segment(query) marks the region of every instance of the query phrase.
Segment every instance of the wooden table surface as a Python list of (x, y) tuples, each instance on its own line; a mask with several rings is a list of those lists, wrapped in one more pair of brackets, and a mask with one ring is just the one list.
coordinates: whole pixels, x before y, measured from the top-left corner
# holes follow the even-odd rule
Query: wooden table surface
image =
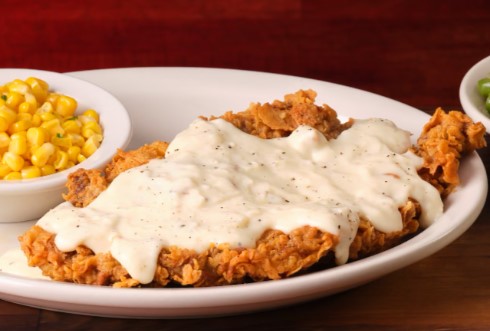
[[(452, 1), (377, 0), (371, 1), (242, 0), (126, 1), (111, 0), (22, 2), (3, 0), (2, 7), (0, 66), (43, 69), (63, 72), (104, 68), (163, 66), (217, 67), (264, 71), (308, 77), (348, 85), (393, 98), (430, 113), (438, 106), (448, 109), (461, 109), (458, 94), (459, 84), (464, 74), (474, 63), (490, 54), (490, 0)], [(244, 315), (205, 319), (157, 320), (117, 319), (75, 315), (31, 308), (0, 301), (0, 330), (192, 330), (325, 330), (490, 330), (490, 210), (488, 202), (473, 226), (452, 244), (430, 257), (366, 285), (346, 292), (290, 307)], [(479, 152), (486, 165), (490, 163), (489, 148)]]

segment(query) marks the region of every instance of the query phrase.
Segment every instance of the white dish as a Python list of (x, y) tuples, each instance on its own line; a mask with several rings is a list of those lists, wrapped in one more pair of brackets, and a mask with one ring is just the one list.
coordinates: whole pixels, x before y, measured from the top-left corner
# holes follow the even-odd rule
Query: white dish
[[(420, 234), (408, 241), (383, 253), (352, 263), (326, 270), (278, 281), (209, 288), (119, 289), (71, 284), (29, 279), (0, 273), (0, 299), (42, 308), (84, 314), (119, 317), (170, 318), (226, 315), (273, 308), (322, 297), (361, 285), (429, 256), (449, 244), (463, 233), (475, 220), (483, 207), (487, 192), (487, 176), (481, 160), (475, 152), (461, 164), (462, 184), (456, 192), (447, 199), (445, 212), (442, 218)], [(170, 139), (198, 115), (220, 114), (231, 109), (239, 111), (246, 108), (251, 101), (266, 102), (302, 88), (311, 88), (318, 91), (318, 103), (328, 103), (342, 115), (360, 118), (381, 117), (393, 120), (401, 127), (412, 131), (416, 137), (429, 116), (409, 106), (374, 94), (335, 84), (295, 77), (244, 71), (189, 68), (131, 68), (76, 72), (71, 75), (90, 81), (107, 89), (119, 98), (127, 108), (133, 120), (134, 132), (132, 147), (157, 139)], [(17, 246), (16, 236), (33, 223), (0, 224), (0, 254), (10, 248)]]
[(487, 132), (490, 132), (490, 115), (485, 108), (485, 99), (479, 93), (477, 87), (477, 83), (481, 78), (490, 77), (490, 55), (477, 63), (466, 73), (462, 80), (459, 91), (460, 101), (465, 112), (475, 121), (480, 121), (485, 125)]

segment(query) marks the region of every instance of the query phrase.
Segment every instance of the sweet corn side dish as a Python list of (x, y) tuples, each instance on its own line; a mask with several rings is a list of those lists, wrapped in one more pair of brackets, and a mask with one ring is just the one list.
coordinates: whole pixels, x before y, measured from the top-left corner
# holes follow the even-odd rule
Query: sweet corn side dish
[(69, 168), (83, 161), (94, 153), (100, 145), (103, 139), (103, 129), (100, 123), (98, 111), (91, 109), (87, 109), (78, 113), (78, 101), (70, 96), (55, 92), (50, 90), (48, 83), (38, 78), (30, 77), (24, 80), (17, 79), (0, 86), (0, 179), (10, 180), (34, 178), (49, 175)]

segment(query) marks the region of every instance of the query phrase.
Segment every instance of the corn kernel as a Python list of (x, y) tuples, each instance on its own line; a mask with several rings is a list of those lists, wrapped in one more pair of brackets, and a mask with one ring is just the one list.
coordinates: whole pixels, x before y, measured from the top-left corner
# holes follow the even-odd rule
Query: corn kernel
[(11, 152), (5, 152), (2, 159), (4, 163), (5, 164), (10, 167), (11, 170), (15, 172), (15, 171), (19, 171), (23, 168), (25, 160), (20, 156)]
[(40, 167), (44, 166), (55, 152), (55, 150), (56, 150), (54, 145), (50, 143), (44, 143), (32, 153), (31, 162), (34, 165)]
[(43, 122), (47, 122), (53, 120), (58, 120), (58, 119), (54, 113), (50, 112), (44, 112), (40, 114), (40, 117)]
[(19, 113), (27, 113), (31, 114), (35, 112), (36, 108), (35, 106), (34, 106), (30, 103), (25, 101), (20, 104), (18, 110)]
[(79, 154), (77, 157), (78, 164), (79, 163), (80, 163), (86, 160), (86, 158), (83, 154)]
[(85, 140), (80, 134), (72, 133), (68, 133), (67, 136), (68, 137), (71, 139), (72, 145), (78, 146), (81, 147), (84, 145), (85, 141)]
[(16, 79), (6, 84), (7, 87), (9, 92), (14, 92), (23, 95), (30, 92), (31, 90), (29, 85), (25, 82), (19, 79)]
[(27, 179), (40, 177), (41, 175), (41, 170), (39, 167), (35, 166), (30, 166), (23, 168), (20, 172), (23, 179)]
[(72, 146), (72, 143), (70, 138), (66, 136), (63, 136), (59, 134), (57, 134), (51, 138), (51, 142), (56, 146), (60, 147), (64, 149), (67, 149)]
[(70, 146), (67, 150), (68, 157), (70, 161), (76, 162), (79, 154), (81, 153), (81, 148), (78, 146)]
[(11, 139), (9, 135), (5, 132), (1, 132), (0, 135), (0, 148), (4, 148), (9, 146), (11, 141)]
[(9, 152), (19, 155), (23, 155), (27, 150), (27, 145), (26, 136), (17, 133), (10, 136), (11, 140), (9, 147)]
[(77, 102), (74, 98), (64, 95), (62, 95), (57, 98), (56, 104), (55, 111), (59, 114), (65, 117), (72, 116), (73, 116), (77, 107)]
[(88, 138), (96, 134), (101, 134), (102, 132), (102, 130), (99, 124), (95, 122), (88, 122), (84, 124), (82, 128), (82, 136), (86, 138)]
[(85, 116), (91, 117), (97, 122), (99, 122), (99, 114), (93, 109), (89, 109), (87, 110), (82, 114)]
[(4, 164), (0, 164), (0, 178), (2, 178), (4, 177), (12, 171), (8, 165)]
[(56, 158), (53, 164), (55, 168), (55, 169), (59, 170), (64, 169), (66, 168), (69, 160), (68, 158), (68, 154), (66, 152), (62, 151), (57, 151), (56, 154)]
[(32, 115), (32, 123), (34, 127), (39, 127), (42, 122), (42, 119), (40, 114), (36, 113)]
[(31, 110), (33, 114), (36, 109), (37, 111), (38, 106), (38, 101), (37, 101), (35, 96), (31, 93), (27, 93), (24, 95), (25, 101), (25, 102), (29, 104), (33, 107)]
[(15, 111), (8, 107), (9, 106), (3, 105), (5, 106), (0, 106), (0, 117), (3, 117), (7, 122), (9, 126), (16, 120), (17, 114)]
[(54, 112), (54, 108), (53, 103), (49, 102), (50, 101), (45, 101), (36, 111), (36, 113), (42, 114), (45, 113), (52, 113)]
[(51, 175), (49, 174), (53, 174), (57, 171), (56, 170), (53, 165), (47, 164), (40, 168), (42, 176)]
[(25, 81), (31, 88), (32, 93), (40, 103), (42, 103), (46, 100), (48, 93), (49, 86), (46, 82), (42, 80), (37, 78), (30, 77), (25, 80)]
[(32, 121), (33, 116), (32, 115), (32, 114), (25, 112), (21, 112), (17, 114), (17, 119), (16, 119), (17, 121), (24, 120)]
[(0, 118), (0, 132), (4, 132), (8, 129), (9, 125), (9, 124), (5, 118), (1, 117)]
[(92, 155), (97, 149), (99, 147), (102, 140), (102, 136), (100, 135), (95, 134), (87, 139), (84, 144), (82, 148), (82, 154), (86, 157), (88, 157)]
[(3, 179), (6, 180), (18, 180), (22, 179), (22, 176), (20, 172), (16, 171), (12, 172), (11, 172), (4, 177)]
[(11, 124), (8, 130), (9, 133), (12, 134), (23, 131), (27, 131), (31, 126), (32, 128), (32, 122), (29, 120), (21, 120)]
[(58, 134), (62, 135), (64, 134), (64, 130), (61, 126), (59, 119), (56, 119), (58, 118), (43, 122), (41, 125), (42, 128), (46, 129), (48, 133), (52, 136), (58, 135)]
[(29, 144), (36, 147), (41, 146), (45, 141), (46, 143), (46, 132), (43, 128), (37, 127), (32, 127), (27, 130), (26, 137)]
[(95, 118), (90, 116), (80, 115), (82, 116), (78, 116), (78, 118), (84, 126), (87, 123), (92, 122), (96, 122)]
[(53, 105), (55, 105), (57, 101), (58, 97), (59, 99), (60, 94), (56, 93), (49, 93), (46, 99), (46, 102), (48, 102), (52, 104)]
[(16, 108), (25, 100), (21, 93), (15, 92), (9, 92), (7, 95), (6, 105), (10, 107), (15, 109)]
[(77, 133), (77, 134), (81, 133), (81, 129), (82, 125), (80, 121), (78, 119), (74, 118), (70, 118), (70, 119), (64, 121), (62, 124), (63, 129), (68, 133)]

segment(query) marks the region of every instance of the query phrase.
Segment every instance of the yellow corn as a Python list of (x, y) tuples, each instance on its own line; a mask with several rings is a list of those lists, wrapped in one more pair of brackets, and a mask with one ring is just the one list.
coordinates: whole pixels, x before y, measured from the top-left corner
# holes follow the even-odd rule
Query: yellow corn
[(7, 88), (9, 92), (14, 92), (23, 95), (30, 92), (31, 90), (29, 85), (25, 82), (19, 79), (16, 79), (6, 84)]
[(46, 143), (46, 132), (43, 128), (37, 127), (32, 127), (27, 130), (26, 137), (29, 144), (36, 147), (41, 146), (45, 141)]
[[(30, 104), (32, 108), (29, 110), (33, 113), (37, 110), (38, 106), (38, 102), (35, 96), (31, 93), (27, 93), (24, 95), (25, 101), (26, 103)], [(20, 105), (19, 106), (20, 108)]]
[(0, 118), (0, 132), (4, 132), (8, 130), (9, 124), (5, 118), (1, 117)]
[(57, 151), (56, 154), (56, 158), (53, 165), (54, 165), (55, 169), (57, 169), (58, 170), (67, 168), (68, 162), (69, 161), (67, 152), (62, 151)]
[(42, 122), (42, 119), (40, 114), (36, 113), (32, 115), (32, 123), (34, 127), (39, 127)]
[(3, 156), (2, 161), (13, 171), (19, 171), (23, 168), (25, 160), (19, 155), (15, 154), (11, 152), (5, 152)]
[(41, 124), (41, 127), (47, 130), (48, 133), (52, 136), (59, 135), (57, 134), (62, 135), (64, 134), (64, 130), (61, 125), (59, 119), (56, 118), (51, 120), (46, 121)]
[(16, 133), (16, 134), (11, 135), (11, 141), (9, 147), (9, 152), (19, 155), (26, 153), (27, 149), (27, 144), (26, 137), (25, 135)]
[(19, 104), (20, 104), (25, 100), (22, 94), (21, 94), (17, 92), (9, 92), (7, 95), (6, 105), (12, 108), (17, 108)]
[(12, 123), (9, 128), (8, 132), (11, 134), (18, 133), (16, 132), (27, 131), (31, 126), (32, 128), (32, 122), (29, 120), (19, 120), (19, 121)]
[(2, 178), (4, 177), (12, 171), (8, 165), (4, 164), (0, 164), (0, 178)]
[(43, 112), (39, 114), (42, 121), (44, 122), (48, 122), (54, 120), (59, 120), (53, 112)]
[(77, 102), (75, 99), (65, 95), (60, 95), (56, 101), (56, 104), (55, 111), (59, 114), (65, 117), (72, 116), (73, 116), (77, 107)]
[(32, 178), (49, 175), (80, 163), (95, 152), (100, 145), (103, 138), (103, 129), (99, 122), (99, 114), (93, 109), (87, 109), (82, 114), (74, 116), (78, 106), (78, 101), (69, 96), (49, 91), (49, 85), (39, 78), (29, 77), (23, 81), (16, 79), (0, 87), (0, 160), (0, 178), (7, 179), (13, 179)]
[(85, 116), (91, 117), (92, 118), (97, 122), (99, 122), (99, 114), (93, 109), (88, 109), (82, 114)]
[(68, 133), (67, 136), (68, 137), (71, 139), (72, 145), (78, 146), (81, 147), (84, 145), (85, 141), (85, 140), (80, 134), (72, 133)]
[(39, 103), (43, 103), (46, 100), (48, 93), (49, 86), (46, 82), (40, 79), (32, 77), (28, 77), (25, 82), (31, 87), (31, 89), (32, 93), (35, 97)]
[(59, 96), (61, 95), (57, 93), (51, 93), (47, 96), (46, 101), (47, 102), (48, 102), (52, 104), (53, 105), (55, 105)]
[(81, 152), (81, 148), (78, 146), (70, 146), (67, 150), (68, 157), (70, 161), (76, 162)]
[(55, 152), (55, 150), (56, 150), (54, 145), (50, 143), (44, 143), (32, 153), (31, 159), (31, 163), (36, 166), (41, 167), (47, 164), (47, 163), (50, 158)]
[(22, 179), (22, 176), (20, 172), (16, 171), (12, 172), (11, 172), (4, 177), (3, 179), (6, 180), (18, 180)]
[(17, 113), (6, 105), (2, 106), (0, 106), (0, 117), (4, 118), (7, 122), (9, 126), (10, 125), (16, 120), (17, 114)]
[(86, 158), (83, 154), (79, 154), (77, 157), (78, 164), (79, 163), (80, 163), (86, 160)]
[(17, 121), (24, 120), (32, 121), (33, 116), (32, 115), (32, 114), (25, 112), (19, 112), (17, 115)]
[(22, 179), (27, 179), (39, 177), (41, 176), (41, 170), (39, 167), (35, 166), (29, 166), (24, 168), (20, 171)]
[(51, 142), (56, 146), (60, 147), (64, 149), (67, 149), (72, 146), (72, 143), (70, 138), (62, 135), (61, 134), (57, 134), (51, 138)]
[(85, 142), (82, 148), (82, 154), (87, 158), (93, 154), (98, 148), (99, 147), (102, 140), (102, 136), (97, 134), (90, 136)]
[(36, 107), (34, 106), (30, 103), (25, 101), (26, 102), (22, 102), (19, 106), (19, 110), (18, 108), (19, 113), (27, 113), (32, 114), (36, 111)]
[(54, 112), (54, 108), (53, 103), (49, 102), (50, 101), (45, 101), (36, 111), (36, 113), (42, 114), (45, 113), (52, 113)]
[(40, 168), (41, 170), (41, 174), (42, 176), (46, 176), (52, 174), (53, 174), (57, 171), (56, 170), (53, 165), (47, 164)]
[(10, 136), (5, 132), (1, 132), (0, 135), (0, 148), (4, 148), (7, 147), (7, 149), (9, 145), (11, 141), (11, 140)]
[(74, 118), (69, 118), (71, 119), (65, 120), (62, 124), (62, 128), (68, 133), (77, 133), (77, 134), (81, 133), (81, 129), (82, 125), (80, 121), (78, 119)]

